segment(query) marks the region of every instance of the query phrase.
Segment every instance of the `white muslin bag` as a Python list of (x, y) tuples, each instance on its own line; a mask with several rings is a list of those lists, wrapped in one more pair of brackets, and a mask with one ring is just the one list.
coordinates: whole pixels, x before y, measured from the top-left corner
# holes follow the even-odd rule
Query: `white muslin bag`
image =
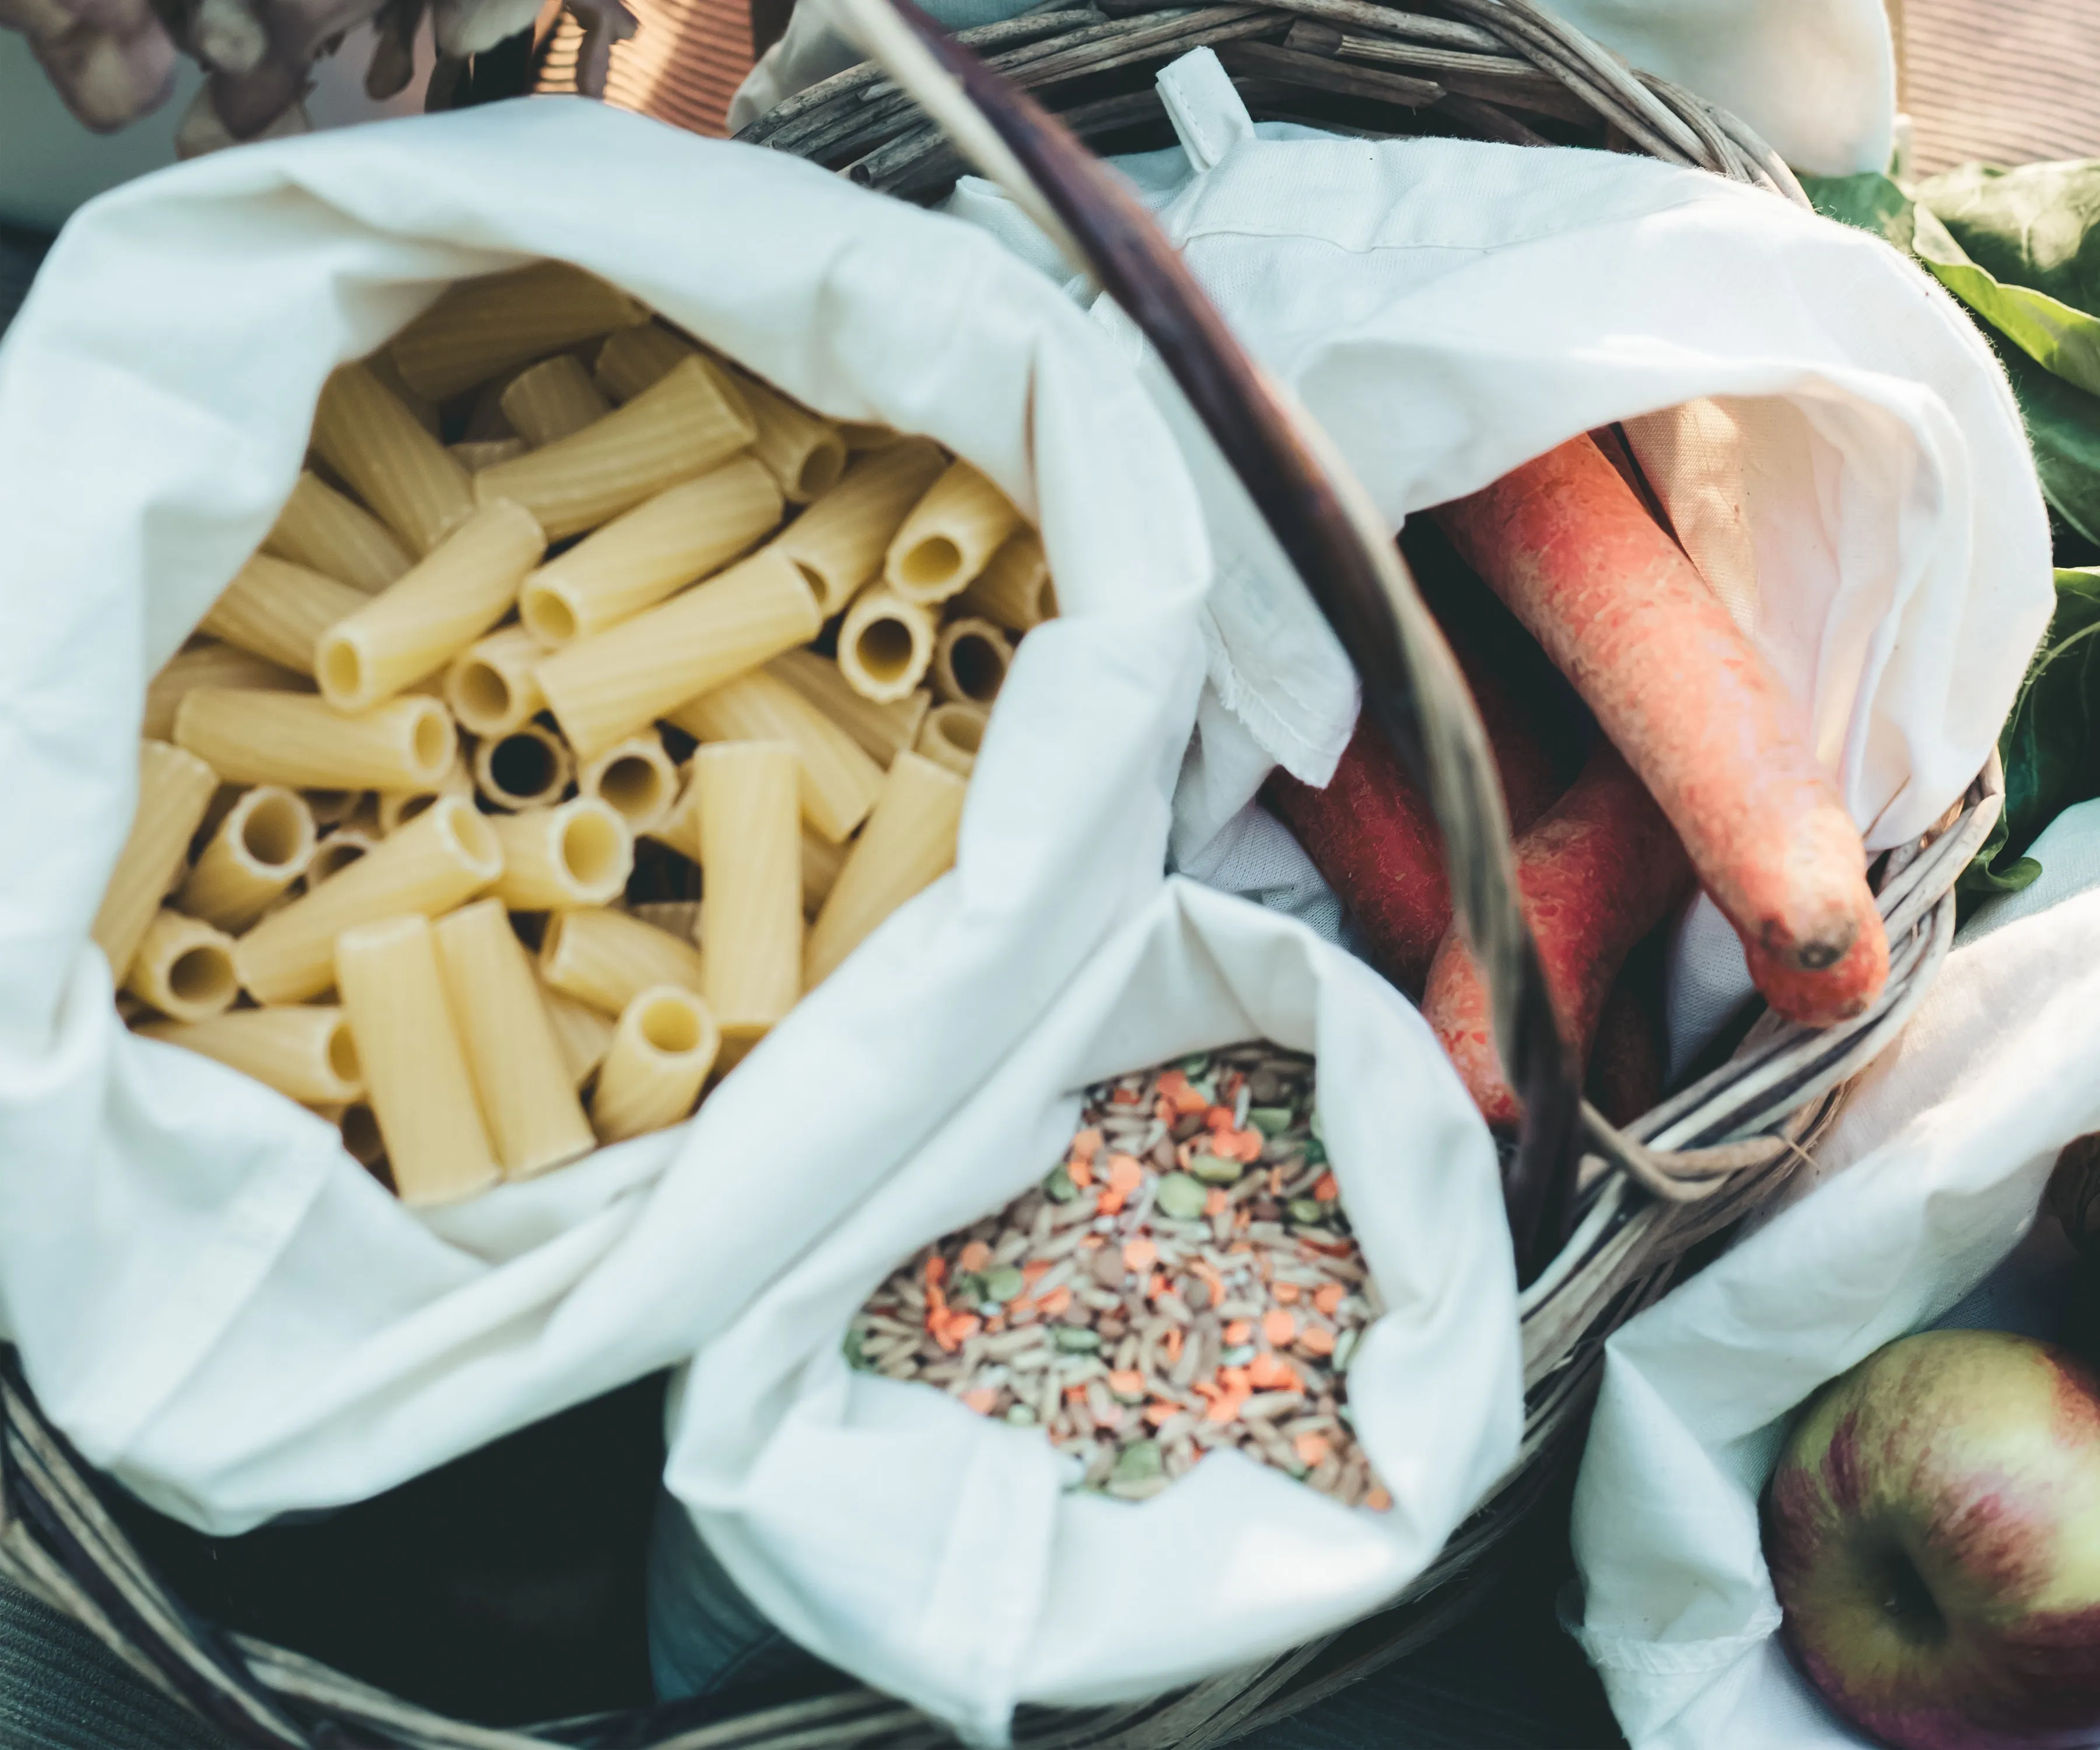
[[(1017, 1701), (1079, 1706), (1144, 1696), (1260, 1660), (1379, 1607), (1425, 1567), (1470, 1509), (1517, 1457), (1523, 1395), (1513, 1274), (1492, 1140), (1418, 1013), (1366, 967), (1293, 921), (1179, 878), (1096, 954), (983, 1087), (841, 1226), (705, 1348), (674, 1391), (666, 1484), (744, 1594), (807, 1649), (951, 1722), (974, 1742), (1003, 1742)], [(840, 1346), (851, 1316), (887, 1276), (928, 1242), (999, 1210), (1038, 1181), (1068, 1148), (1083, 1088), (1101, 1078), (1254, 1037), (1316, 1054), (1321, 1134), (1357, 1236), (1389, 1311), (1369, 1331), (1348, 1368), (1349, 1405), (1369, 1456), (1394, 1500), (1387, 1514), (1350, 1510), (1237, 1452), (1224, 1450), (1142, 1505), (1075, 1491), (1080, 1469), (1042, 1434), (979, 1417), (938, 1389), (849, 1370)]]
[[(216, 1533), (367, 1497), (507, 1431), (690, 1354), (902, 1162), (987, 1073), (1095, 946), (1157, 890), (1172, 783), (1201, 676), (1194, 614), (1208, 566), (1193, 491), (1145, 395), (1070, 304), (982, 235), (780, 156), (696, 138), (580, 99), (532, 99), (218, 154), (112, 193), (84, 211), (59, 240), (0, 356), (0, 1319), (46, 1410), (87, 1457), (161, 1509)], [(211, 1060), (126, 1033), (87, 927), (132, 815), (142, 689), (267, 531), (301, 465), (315, 397), (330, 368), (382, 342), (452, 280), (552, 254), (601, 273), (820, 411), (931, 434), (981, 466), (1041, 527), (1065, 611), (1020, 650), (976, 769), (955, 871), (900, 911), (727, 1078), (695, 1121), (440, 1213), (404, 1209), (346, 1155), (329, 1124)]]

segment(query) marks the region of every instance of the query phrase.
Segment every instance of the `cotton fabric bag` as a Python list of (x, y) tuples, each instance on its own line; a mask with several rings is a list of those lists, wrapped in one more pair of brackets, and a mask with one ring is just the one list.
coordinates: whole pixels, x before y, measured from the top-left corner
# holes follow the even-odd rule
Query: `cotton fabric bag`
[[(688, 1355), (904, 1160), (987, 1073), (1093, 947), (1156, 889), (1171, 784), (1201, 672), (1193, 615), (1208, 562), (1191, 490), (1147, 399), (1070, 306), (982, 236), (776, 156), (705, 141), (580, 100), (538, 99), (240, 150), (189, 165), (104, 197), (62, 236), (0, 352), (0, 516), (13, 545), (0, 580), (0, 840), (13, 853), (0, 866), (0, 1319), (46, 1411), (92, 1461), (164, 1510), (215, 1533), (368, 1496), (516, 1427)], [(86, 928), (131, 815), (141, 690), (267, 531), (301, 465), (313, 402), (329, 368), (382, 341), (451, 281), (549, 253), (594, 270), (825, 412), (931, 434), (978, 464), (1041, 526), (1065, 611), (1019, 653), (977, 771), (955, 871), (903, 910), (728, 1078), (696, 1121), (434, 1215), (404, 1209), (357, 1166), (324, 1122), (210, 1060), (127, 1034)]]
[[(1523, 1404), (1514, 1281), (1492, 1140), (1419, 1014), (1371, 971), (1291, 920), (1176, 879), (1093, 958), (973, 1098), (893, 1171), (883, 1188), (704, 1348), (674, 1391), (666, 1486), (745, 1596), (807, 1650), (951, 1722), (973, 1742), (1002, 1742), (1017, 1701), (1077, 1707), (1141, 1697), (1260, 1660), (1377, 1609), (1420, 1571), (1518, 1452)], [(1321, 1131), (1355, 1232), (1388, 1307), (1349, 1363), (1349, 1408), (1393, 1506), (1383, 1514), (1345, 1508), (1235, 1452), (1219, 1452), (1148, 1502), (1128, 1504), (1073, 1490), (1079, 1467), (1035, 1430), (993, 1423), (934, 1388), (850, 1371), (840, 1347), (849, 1320), (873, 1289), (924, 1244), (1004, 1207), (1063, 1157), (1088, 1084), (1180, 1056), (1256, 1037), (1316, 1054)], [(651, 1605), (659, 1673), (682, 1663), (675, 1600)]]

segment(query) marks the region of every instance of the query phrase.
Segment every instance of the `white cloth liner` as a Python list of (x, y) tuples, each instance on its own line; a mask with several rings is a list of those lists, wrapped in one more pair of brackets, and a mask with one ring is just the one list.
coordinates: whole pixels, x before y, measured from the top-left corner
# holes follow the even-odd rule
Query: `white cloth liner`
[[(1017, 1700), (1076, 1706), (1145, 1695), (1279, 1651), (1379, 1607), (1425, 1567), (1475, 1502), (1515, 1459), (1521, 1430), (1521, 1379), (1513, 1281), (1493, 1143), (1423, 1021), (1378, 975), (1289, 919), (1177, 879), (1096, 956), (973, 1096), (859, 1208), (697, 1357), (674, 1399), (667, 1484), (748, 1598), (806, 1647), (986, 1742), (1003, 1742)], [(1255, 1036), (1317, 1054), (1321, 1133), (1356, 1232), (1389, 1310), (1365, 1338), (1349, 1367), (1350, 1408), (1395, 1505), (1384, 1515), (1351, 1510), (1238, 1453), (1218, 1452), (1154, 1500), (1136, 1505), (1068, 1490), (1079, 1471), (1036, 1430), (990, 1422), (935, 1391), (850, 1371), (840, 1349), (844, 1329), (871, 1290), (926, 1242), (1004, 1207), (1058, 1160), (1074, 1127), (1079, 1090), (1102, 1077)], [(654, 1612), (659, 1667), (677, 1664), (676, 1620)]]
[[(891, 1174), (1038, 1017), (1086, 955), (1157, 891), (1171, 787), (1200, 681), (1195, 610), (1208, 564), (1192, 490), (1146, 398), (1071, 306), (982, 235), (781, 156), (710, 141), (579, 99), (536, 99), (225, 152), (130, 186), (86, 209), (60, 238), (0, 351), (0, 518), (15, 544), (0, 575), (0, 838), (17, 850), (0, 868), (0, 1320), (46, 1411), (94, 1462), (163, 1510), (215, 1533), (367, 1497), (518, 1426), (686, 1356)], [(373, 348), (450, 281), (548, 253), (595, 269), (826, 412), (931, 434), (972, 459), (1041, 522), (1065, 615), (1026, 641), (977, 766), (956, 871), (903, 909), (725, 1082), (696, 1121), (427, 1219), (399, 1206), (342, 1151), (333, 1126), (209, 1060), (126, 1033), (87, 926), (131, 817), (141, 690), (268, 528), (302, 462), (315, 396), (331, 366)]]

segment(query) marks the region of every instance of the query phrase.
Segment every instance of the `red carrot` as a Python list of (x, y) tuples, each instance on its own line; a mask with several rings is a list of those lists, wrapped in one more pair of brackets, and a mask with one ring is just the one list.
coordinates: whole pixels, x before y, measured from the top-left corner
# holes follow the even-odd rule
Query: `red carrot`
[(1744, 940), (1767, 998), (1780, 1013), (1814, 1024), (1860, 1011), (1877, 994), (1887, 966), (1882, 923), (1864, 879), (1865, 853), (1830, 775), (1814, 756), (1804, 712), (1608, 461), (1586, 436), (1567, 443), (1436, 514), (1460, 551), (1517, 615), (1565, 672), (1674, 823), (1703, 883)]
[[(1520, 900), (1533, 933), (1564, 1038), (1579, 1058), (1586, 1058), (1608, 993), (1628, 954), (1691, 887), (1691, 867), (1669, 822), (1612, 745), (1600, 738), (1574, 787), (1516, 841), (1515, 857)], [(1489, 1123), (1513, 1129), (1521, 1114), (1493, 1043), (1488, 990), (1461, 933), (1454, 926), (1440, 947), (1429, 976), (1422, 1009)]]

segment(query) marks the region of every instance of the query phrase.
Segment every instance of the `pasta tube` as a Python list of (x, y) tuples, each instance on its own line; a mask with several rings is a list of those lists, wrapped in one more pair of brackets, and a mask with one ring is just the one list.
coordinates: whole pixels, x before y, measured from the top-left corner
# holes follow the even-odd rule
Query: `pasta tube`
[(377, 381), (408, 410), (426, 430), (435, 436), (439, 434), (443, 423), (437, 403), (413, 389), (403, 377), (389, 354), (383, 349), (367, 356), (362, 362)]
[(502, 849), (504, 869), (492, 891), (508, 909), (520, 910), (562, 910), (601, 906), (620, 896), (633, 869), (633, 840), (623, 820), (612, 808), (593, 797), (579, 797), (559, 806), (490, 817), (487, 820)]
[(364, 799), (361, 792), (344, 789), (317, 789), (310, 787), (304, 792), (304, 800), (318, 827), (323, 828), (343, 824), (355, 813)]
[(619, 743), (578, 771), (579, 792), (601, 800), (619, 813), (632, 834), (651, 832), (668, 818), (680, 796), (681, 779), (677, 767), (664, 748), (660, 736), (652, 732)]
[(521, 438), (511, 437), (465, 440), (447, 446), (448, 451), (470, 475), (526, 453), (529, 446)]
[(306, 871), (317, 843), (315, 823), (304, 800), (292, 790), (264, 785), (246, 790), (218, 826), (179, 889), (176, 902), (186, 911), (230, 932), (246, 928)]
[(1055, 591), (1039, 532), (1024, 524), (1006, 539), (977, 577), (958, 597), (958, 606), (966, 612), (988, 619), (1017, 636), (1056, 616), (1058, 611)]
[(212, 641), (176, 654), (148, 683), (141, 734), (147, 739), (165, 741), (172, 735), (176, 712), (187, 694), (198, 686), (298, 692), (311, 690), (309, 679), (229, 645)]
[(483, 504), (507, 498), (530, 509), (550, 540), (559, 540), (598, 526), (670, 486), (709, 470), (749, 443), (756, 430), (748, 412), (731, 403), (704, 363), (696, 358), (676, 367), (657, 384), (586, 428), (474, 476), (474, 490)]
[(472, 798), (477, 788), (463, 759), (456, 759), (453, 765), (435, 787), (404, 791), (381, 791), (376, 796), (376, 825), (380, 836), (390, 835), (434, 804), (439, 796), (447, 795)]
[(141, 1034), (199, 1053), (245, 1073), (293, 1100), (307, 1104), (344, 1104), (363, 1098), (362, 1070), (353, 1040), (339, 1007), (302, 1006), (240, 1010), (192, 1023), (153, 1022), (139, 1028)]
[(90, 932), (108, 960), (113, 981), (121, 984), (161, 906), (183, 867), (189, 844), (219, 786), (219, 775), (202, 759), (188, 752), (153, 739), (140, 743), (139, 792), (130, 831), (118, 855)]
[(850, 847), (850, 841), (836, 844), (811, 832), (805, 826), (802, 833), (801, 862), (801, 893), (805, 916), (814, 919), (827, 897)]
[(671, 1126), (691, 1114), (721, 1044), (721, 1038), (703, 1001), (683, 988), (668, 985), (643, 990), (623, 1010), (599, 1073), (593, 1103), (593, 1119), (599, 1136), (610, 1143)]
[(766, 664), (768, 672), (792, 686), (841, 727), (885, 769), (899, 751), (911, 747), (932, 701), (929, 693), (920, 690), (885, 703), (869, 699), (850, 685), (834, 661), (811, 650), (797, 650), (787, 652)]
[(430, 917), (450, 910), (489, 888), (502, 873), (502, 851), (493, 829), (467, 800), (443, 796), (422, 815), (289, 905), (267, 915), (237, 941), (234, 964), (242, 985), (262, 1003), (302, 1002), (326, 990), (333, 981), (335, 941), (345, 932), (374, 920), (413, 913)]
[(704, 988), (704, 957), (692, 944), (623, 912), (607, 910), (560, 911), (549, 919), (540, 950), (539, 969), (542, 981), (552, 989), (585, 1003), (609, 1015), (620, 1015), (638, 993), (653, 985), (675, 985), (697, 993)]
[(400, 1200), (413, 1207), (461, 1201), (489, 1187), (501, 1175), (473, 1087), (464, 1048), (448, 1005), (430, 922), (420, 914), (364, 923), (345, 932), (335, 946), (333, 974), (364, 1073), (367, 1092)]
[(457, 756), (457, 737), (449, 716), (439, 701), (419, 694), (403, 697), (356, 716), (342, 716), (320, 699), (304, 695), (200, 687), (186, 696), (176, 713), (177, 743), (212, 765), (229, 782), (244, 784), (279, 784), (294, 788), (417, 790), (435, 788)]
[(441, 403), (494, 376), (603, 333), (649, 320), (646, 307), (608, 283), (569, 263), (545, 260), (518, 269), (458, 281), (395, 337), (387, 351), (407, 384), (424, 396)]
[(692, 782), (690, 760), (681, 770), (681, 787), (665, 817), (644, 835), (698, 865), (700, 855), (697, 808), (697, 792)]
[(803, 926), (801, 906), (798, 765), (794, 747), (785, 742), (743, 741), (701, 747), (693, 756), (693, 780), (697, 793), (704, 869), (701, 936), (705, 943), (704, 996), (726, 1042), (739, 1056), (784, 1016), (799, 997)]
[(905, 752), (892, 765), (882, 796), (848, 855), (809, 935), (805, 963), (805, 988), (818, 985), (893, 912), (953, 866), (967, 783), (963, 778), (915, 753)]
[(468, 647), (448, 669), (443, 688), (445, 701), (460, 725), (479, 738), (501, 738), (516, 730), (543, 708), (545, 702), (533, 669), (543, 653), (538, 641), (521, 624), (502, 628)]
[(369, 1171), (377, 1172), (386, 1157), (385, 1143), (378, 1127), (376, 1115), (368, 1102), (362, 1100), (346, 1104), (335, 1116), (346, 1152)]
[(629, 914), (682, 939), (699, 942), (701, 907), (698, 900), (638, 902), (624, 907)]
[(312, 433), (312, 448), (407, 544), (413, 556), (427, 553), (474, 509), (474, 489), (467, 472), (364, 365), (354, 364), (338, 368), (321, 391)]
[(915, 751), (966, 779), (972, 774), (989, 716), (982, 707), (969, 703), (951, 702), (937, 706), (929, 712), (918, 737)]
[(161, 1013), (179, 1020), (199, 1022), (229, 1009), (239, 992), (232, 958), (234, 939), (211, 925), (170, 908), (156, 914), (128, 970), (123, 988)]
[(562, 798), (573, 775), (573, 760), (567, 747), (559, 738), (536, 722), (527, 722), (503, 738), (480, 742), (474, 752), (473, 769), (477, 791), (496, 807), (510, 811), (552, 805)]
[(519, 586), (545, 552), (545, 539), (529, 513), (512, 503), (485, 504), (399, 581), (334, 625), (319, 640), (315, 668), (323, 695), (338, 712), (363, 712), (442, 668), (498, 622), (514, 602)]
[(262, 550), (368, 593), (375, 593), (403, 575), (412, 562), (411, 556), (386, 526), (353, 500), (334, 490), (310, 470), (301, 473)]
[(1021, 514), (995, 486), (966, 461), (954, 461), (907, 515), (888, 549), (884, 570), (885, 582), (902, 599), (924, 604), (939, 603), (960, 592), (983, 571), (999, 546), (1021, 525)]
[(932, 674), (935, 693), (946, 702), (968, 703), (988, 709), (1003, 685), (1014, 653), (999, 628), (989, 620), (969, 617), (951, 619), (942, 628), (936, 641)]
[(797, 568), (778, 555), (762, 552), (612, 629), (564, 647), (543, 661), (537, 672), (550, 708), (578, 757), (591, 759), (652, 722), (663, 712), (814, 637), (821, 626), (814, 598)]
[(836, 843), (849, 835), (869, 812), (883, 783), (883, 770), (847, 733), (789, 685), (761, 668), (748, 672), (666, 714), (668, 721), (705, 744), (772, 740), (790, 744), (796, 758), (801, 818), (818, 834)]
[(306, 872), (306, 887), (310, 891), (364, 856), (379, 843), (378, 835), (356, 827), (343, 827), (333, 832), (316, 846)]
[(615, 403), (624, 403), (659, 381), (682, 360), (702, 355), (698, 346), (653, 321), (610, 334), (600, 348), (593, 367), (593, 381), (601, 391)]
[(818, 600), (820, 613), (827, 619), (837, 613), (881, 570), (885, 551), (907, 514), (945, 469), (945, 458), (938, 446), (928, 440), (912, 439), (854, 461), (836, 485), (817, 499), (770, 544), (801, 566)]
[(538, 986), (538, 993), (556, 1045), (571, 1086), (580, 1090), (602, 1062), (611, 1039), (615, 1021), (611, 1017), (586, 1003), (541, 983)]
[(310, 675), (314, 672), (317, 642), (329, 627), (368, 605), (372, 597), (314, 571), (259, 553), (250, 558), (205, 615), (200, 629), (282, 668)]
[(845, 467), (847, 454), (844, 441), (828, 422), (748, 373), (732, 368), (728, 373), (750, 412), (757, 429), (751, 443), (752, 453), (770, 470), (789, 504), (806, 504), (836, 486)]
[(845, 421), (835, 422), (849, 452), (855, 454), (885, 449), (899, 443), (910, 441), (907, 435), (885, 424)]
[(611, 411), (610, 405), (579, 359), (565, 352), (539, 362), (514, 377), (501, 395), (501, 411), (525, 446), (537, 448), (580, 430)]
[(437, 921), (435, 933), (448, 1003), (459, 1031), (478, 1098), (505, 1178), (527, 1178), (589, 1153), (595, 1144), (527, 959), (498, 900), (477, 901)]
[(609, 522), (532, 574), (519, 593), (520, 619), (535, 638), (549, 650), (600, 633), (654, 605), (739, 556), (778, 524), (783, 509), (780, 491), (765, 468), (748, 456), (739, 456), (697, 478), (668, 488)]
[(933, 615), (926, 607), (905, 600), (882, 584), (864, 588), (846, 611), (838, 633), (836, 666), (851, 689), (877, 703), (892, 703), (907, 697), (925, 677), (934, 653), (937, 630)]

